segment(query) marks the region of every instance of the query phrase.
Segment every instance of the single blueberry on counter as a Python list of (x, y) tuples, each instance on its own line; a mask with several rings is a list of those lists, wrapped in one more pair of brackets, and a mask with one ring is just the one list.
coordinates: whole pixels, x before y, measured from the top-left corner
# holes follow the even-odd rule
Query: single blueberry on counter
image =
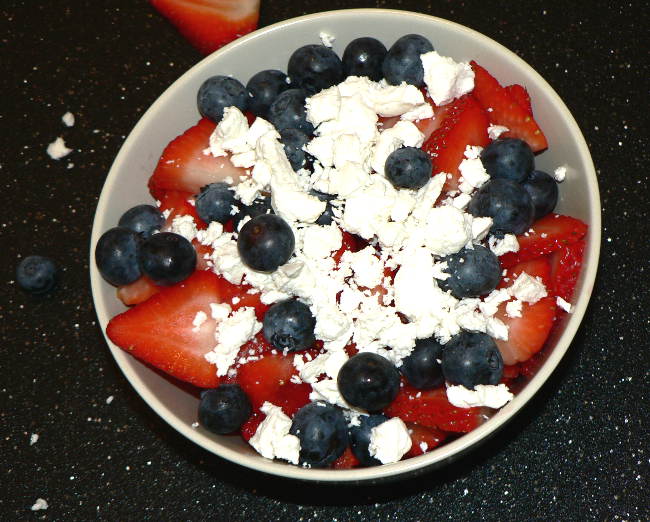
[(268, 115), (268, 119), (279, 132), (291, 128), (297, 129), (308, 135), (313, 133), (313, 126), (306, 118), (305, 100), (308, 94), (302, 89), (293, 88), (284, 91), (276, 98), (269, 108)]
[(249, 398), (239, 385), (234, 383), (225, 383), (214, 389), (204, 390), (201, 395), (198, 412), (198, 421), (208, 430), (217, 434), (228, 434), (239, 430), (244, 422), (248, 419), (252, 411), (252, 406)]
[(158, 208), (152, 205), (142, 204), (131, 208), (124, 213), (120, 218), (117, 226), (126, 228), (138, 233), (144, 238), (151, 236), (155, 231), (159, 231), (165, 223), (165, 218)]
[(442, 370), (446, 381), (452, 384), (459, 384), (469, 389), (473, 389), (477, 384), (490, 385), (497, 385), (501, 379), (503, 372), (503, 359), (495, 342), (489, 335), (479, 332), (474, 333), (463, 331), (448, 342), (445, 346), (442, 353)]
[(532, 201), (534, 212), (533, 220), (535, 221), (545, 216), (553, 211), (557, 203), (559, 195), (559, 191), (557, 183), (553, 177), (547, 173), (539, 170), (534, 170), (522, 184), (523, 188), (527, 191)]
[(298, 351), (308, 349), (314, 344), (316, 320), (307, 305), (297, 300), (292, 299), (274, 303), (266, 312), (263, 321), (263, 335), (273, 346), (279, 350)]
[(225, 107), (235, 106), (243, 112), (247, 109), (248, 93), (245, 87), (237, 79), (227, 76), (217, 75), (206, 79), (200, 87), (197, 96), (197, 105), (199, 113), (203, 116), (217, 123), (222, 119)]
[(28, 293), (35, 294), (43, 294), (48, 292), (53, 289), (56, 284), (58, 279), (59, 269), (56, 263), (51, 259), (47, 257), (38, 255), (30, 255), (21, 260), (16, 269), (16, 280), (19, 286)]
[(281, 71), (272, 69), (268, 69), (259, 72), (252, 76), (248, 82), (246, 88), (249, 94), (248, 103), (248, 109), (255, 115), (263, 118), (267, 118), (268, 111), (270, 106), (280, 93), (288, 89), (290, 86), (287, 75)]
[(423, 339), (418, 339), (412, 352), (402, 360), (402, 364), (399, 369), (411, 386), (420, 389), (431, 389), (439, 387), (444, 383), (444, 379), (440, 362), (443, 347), (434, 337)]
[(337, 379), (338, 388), (340, 393), (346, 401), (352, 405), (371, 412), (379, 411), (389, 405), (395, 398), (399, 390), (400, 376), (399, 372), (392, 362), (377, 354), (369, 352), (360, 352), (352, 357), (341, 367)]
[(515, 138), (498, 138), (485, 147), (480, 154), (480, 158), (483, 166), (492, 179), (508, 179), (520, 183), (524, 181), (532, 171), (534, 167), (534, 154), (531, 148), (525, 141)]
[(383, 77), (382, 66), (388, 49), (377, 39), (370, 37), (361, 37), (353, 40), (347, 45), (344, 51), (342, 60), (344, 76), (365, 76), (374, 81), (379, 82)]
[(468, 211), (475, 217), (491, 217), (493, 221), (490, 232), (500, 238), (505, 234), (511, 233), (517, 235), (521, 234), (528, 230), (532, 224), (534, 215), (533, 203), (528, 193), (519, 183), (506, 179), (492, 179), (480, 187), (472, 198), (468, 206)]
[(300, 464), (318, 468), (325, 467), (335, 461), (345, 450), (348, 445), (348, 431), (345, 417), (340, 409), (328, 403), (319, 401), (310, 403), (304, 406), (294, 415), (290, 433), (298, 438), (300, 442), (300, 449), (299, 460)]
[(339, 83), (343, 80), (343, 65), (340, 59), (332, 49), (320, 44), (308, 44), (297, 49), (290, 57), (287, 69), (288, 75), (294, 85), (305, 90), (310, 96)]
[(398, 85), (403, 82), (420, 87), (424, 85), (424, 71), (420, 55), (434, 50), (433, 46), (429, 40), (421, 35), (413, 34), (409, 34), (401, 37), (391, 46), (384, 60), (382, 67), (383, 75), (389, 84), (394, 85)]
[(114, 227), (105, 232), (98, 241), (95, 250), (95, 262), (100, 273), (105, 280), (115, 286), (130, 284), (142, 276), (139, 261), (141, 246), (143, 239), (138, 233), (123, 227)]
[(389, 420), (388, 417), (382, 414), (372, 414), (370, 415), (360, 415), (358, 418), (359, 422), (359, 426), (351, 426), (349, 429), (349, 434), (351, 450), (363, 466), (372, 466), (381, 465), (381, 461), (370, 455), (369, 450), (372, 429)]
[(501, 268), (498, 257), (490, 250), (480, 245), (474, 245), (473, 249), (464, 248), (458, 252), (447, 256), (443, 259), (447, 264), (446, 272), (451, 275), (447, 279), (439, 280), (439, 286), (444, 290), (450, 290), (452, 295), (458, 299), (469, 297), (477, 297), (488, 294), (495, 289), (501, 277)]
[(397, 188), (420, 189), (431, 179), (432, 163), (430, 156), (422, 149), (415, 147), (401, 147), (392, 152), (387, 158), (385, 164), (385, 172), (387, 179)]
[(241, 228), (237, 242), (237, 248), (243, 263), (255, 270), (263, 272), (272, 272), (287, 262), (293, 253), (295, 246), (295, 237), (289, 225), (279, 216), (272, 214), (264, 214), (253, 218), (245, 223)]
[(197, 213), (201, 219), (207, 223), (214, 221), (224, 224), (232, 218), (233, 214), (233, 207), (238, 208), (238, 200), (235, 199), (233, 190), (226, 182), (215, 182), (207, 185), (201, 188), (199, 193), (196, 197), (195, 206)]
[(172, 285), (184, 280), (194, 272), (197, 263), (196, 252), (191, 242), (181, 235), (170, 232), (162, 232), (151, 236), (143, 242), (140, 251), (140, 263), (143, 273), (159, 285)]

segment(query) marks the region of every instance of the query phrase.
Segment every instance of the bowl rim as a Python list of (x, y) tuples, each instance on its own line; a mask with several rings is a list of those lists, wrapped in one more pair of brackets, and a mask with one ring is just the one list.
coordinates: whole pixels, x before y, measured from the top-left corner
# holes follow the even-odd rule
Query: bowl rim
[[(121, 147), (109, 171), (96, 208), (90, 242), (90, 275), (93, 300), (102, 333), (113, 356), (127, 380), (148, 406), (167, 423), (191, 441), (217, 456), (251, 469), (272, 475), (299, 480), (332, 483), (364, 483), (390, 478), (399, 478), (420, 470), (442, 464), (461, 455), (501, 428), (521, 410), (543, 385), (562, 359), (577, 331), (587, 308), (594, 285), (598, 264), (601, 236), (601, 205), (595, 169), (585, 140), (574, 118), (559, 96), (546, 80), (521, 58), (501, 44), (477, 31), (449, 20), (427, 14), (395, 9), (360, 8), (324, 11), (287, 19), (259, 29), (234, 41), (201, 60), (185, 72), (164, 91), (140, 118)], [(100, 225), (101, 217), (109, 205), (108, 194), (117, 182), (117, 172), (122, 170), (127, 152), (136, 137), (148, 124), (158, 109), (178, 86), (185, 81), (195, 69), (203, 67), (224, 53), (229, 52), (250, 40), (260, 38), (291, 25), (335, 17), (342, 14), (392, 16), (419, 18), (447, 26), (469, 35), (513, 61), (516, 68), (526, 69), (544, 89), (561, 112), (576, 138), (579, 155), (587, 168), (585, 174), (589, 192), (589, 227), (586, 257), (590, 262), (584, 264), (581, 276), (582, 292), (576, 301), (571, 315), (549, 356), (537, 373), (511, 401), (481, 426), (428, 453), (392, 464), (347, 470), (309, 469), (267, 459), (255, 453), (246, 454), (219, 444), (208, 434), (194, 428), (177, 417), (148, 387), (132, 367), (133, 358), (110, 341), (106, 334), (106, 318), (110, 318), (100, 298), (103, 280), (94, 263), (94, 247), (102, 232)]]

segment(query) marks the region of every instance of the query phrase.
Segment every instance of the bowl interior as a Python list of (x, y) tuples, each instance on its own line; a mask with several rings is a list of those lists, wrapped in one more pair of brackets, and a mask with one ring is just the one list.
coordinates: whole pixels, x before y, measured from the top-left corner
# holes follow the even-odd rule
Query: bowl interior
[(252, 75), (262, 69), (275, 68), (286, 71), (286, 64), (292, 51), (302, 45), (319, 42), (319, 32), (324, 31), (336, 37), (333, 48), (340, 57), (347, 43), (358, 36), (373, 36), (389, 47), (397, 38), (408, 33), (419, 33), (428, 37), (438, 52), (458, 60), (476, 59), (503, 83), (521, 83), (530, 92), (537, 121), (544, 130), (549, 142), (549, 149), (537, 158), (537, 167), (550, 172), (562, 164), (568, 167), (567, 179), (561, 186), (561, 195), (557, 211), (580, 218), (590, 225), (584, 267), (576, 291), (574, 310), (556, 335), (555, 344), (539, 372), (521, 391), (516, 398), (485, 424), (472, 432), (423, 456), (380, 467), (351, 470), (329, 470), (305, 469), (264, 459), (238, 437), (218, 437), (190, 426), (196, 419), (197, 398), (143, 365), (107, 340), (108, 345), (121, 369), (142, 398), (173, 427), (196, 443), (219, 456), (260, 471), (293, 478), (322, 481), (366, 481), (393, 477), (448, 462), (497, 429), (517, 412), (539, 388), (557, 365), (574, 335), (587, 306), (596, 273), (600, 240), (600, 204), (595, 172), (584, 138), (569, 111), (549, 85), (521, 59), (489, 38), (462, 26), (431, 16), (392, 10), (358, 9), (308, 15), (267, 27), (238, 40), (209, 56), (188, 71), (163, 93), (136, 125), (121, 149), (109, 173), (97, 207), (91, 241), (91, 283), (96, 310), (103, 332), (111, 317), (126, 309), (115, 296), (115, 290), (102, 279), (94, 264), (94, 246), (102, 233), (116, 224), (122, 213), (136, 204), (153, 201), (145, 185), (166, 143), (197, 121), (196, 92), (205, 78), (215, 74), (233, 75), (245, 84)]

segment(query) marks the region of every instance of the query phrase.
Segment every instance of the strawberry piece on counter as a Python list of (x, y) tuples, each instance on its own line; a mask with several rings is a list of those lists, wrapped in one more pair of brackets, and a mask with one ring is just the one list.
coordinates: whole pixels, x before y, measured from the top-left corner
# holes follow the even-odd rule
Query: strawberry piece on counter
[(202, 53), (207, 55), (230, 42), (256, 29), (258, 25), (260, 0), (150, 0), (153, 7), (171, 22), (188, 41)]

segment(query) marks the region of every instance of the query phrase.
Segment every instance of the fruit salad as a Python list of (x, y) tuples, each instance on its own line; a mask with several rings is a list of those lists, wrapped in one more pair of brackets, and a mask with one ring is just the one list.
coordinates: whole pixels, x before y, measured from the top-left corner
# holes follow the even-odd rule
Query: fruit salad
[(387, 48), (378, 39), (363, 36), (348, 43), (341, 58), (325, 43), (301, 46), (289, 55), (286, 70), (257, 71), (246, 81), (219, 74), (205, 79), (197, 94), (198, 122), (167, 145), (147, 183), (154, 202), (131, 207), (95, 246), (96, 265), (128, 309), (110, 320), (106, 332), (111, 341), (146, 364), (195, 387), (200, 398), (196, 424), (211, 433), (243, 437), (261, 456), (307, 467), (351, 468), (387, 464), (420, 455), (477, 427), (507, 403), (541, 363), (549, 334), (561, 316), (568, 313), (582, 262), (587, 224), (554, 211), (567, 167), (560, 165), (551, 173), (535, 169), (536, 157), (549, 146), (524, 85), (503, 85), (476, 61), (459, 62), (437, 53), (427, 37), (409, 33)]

